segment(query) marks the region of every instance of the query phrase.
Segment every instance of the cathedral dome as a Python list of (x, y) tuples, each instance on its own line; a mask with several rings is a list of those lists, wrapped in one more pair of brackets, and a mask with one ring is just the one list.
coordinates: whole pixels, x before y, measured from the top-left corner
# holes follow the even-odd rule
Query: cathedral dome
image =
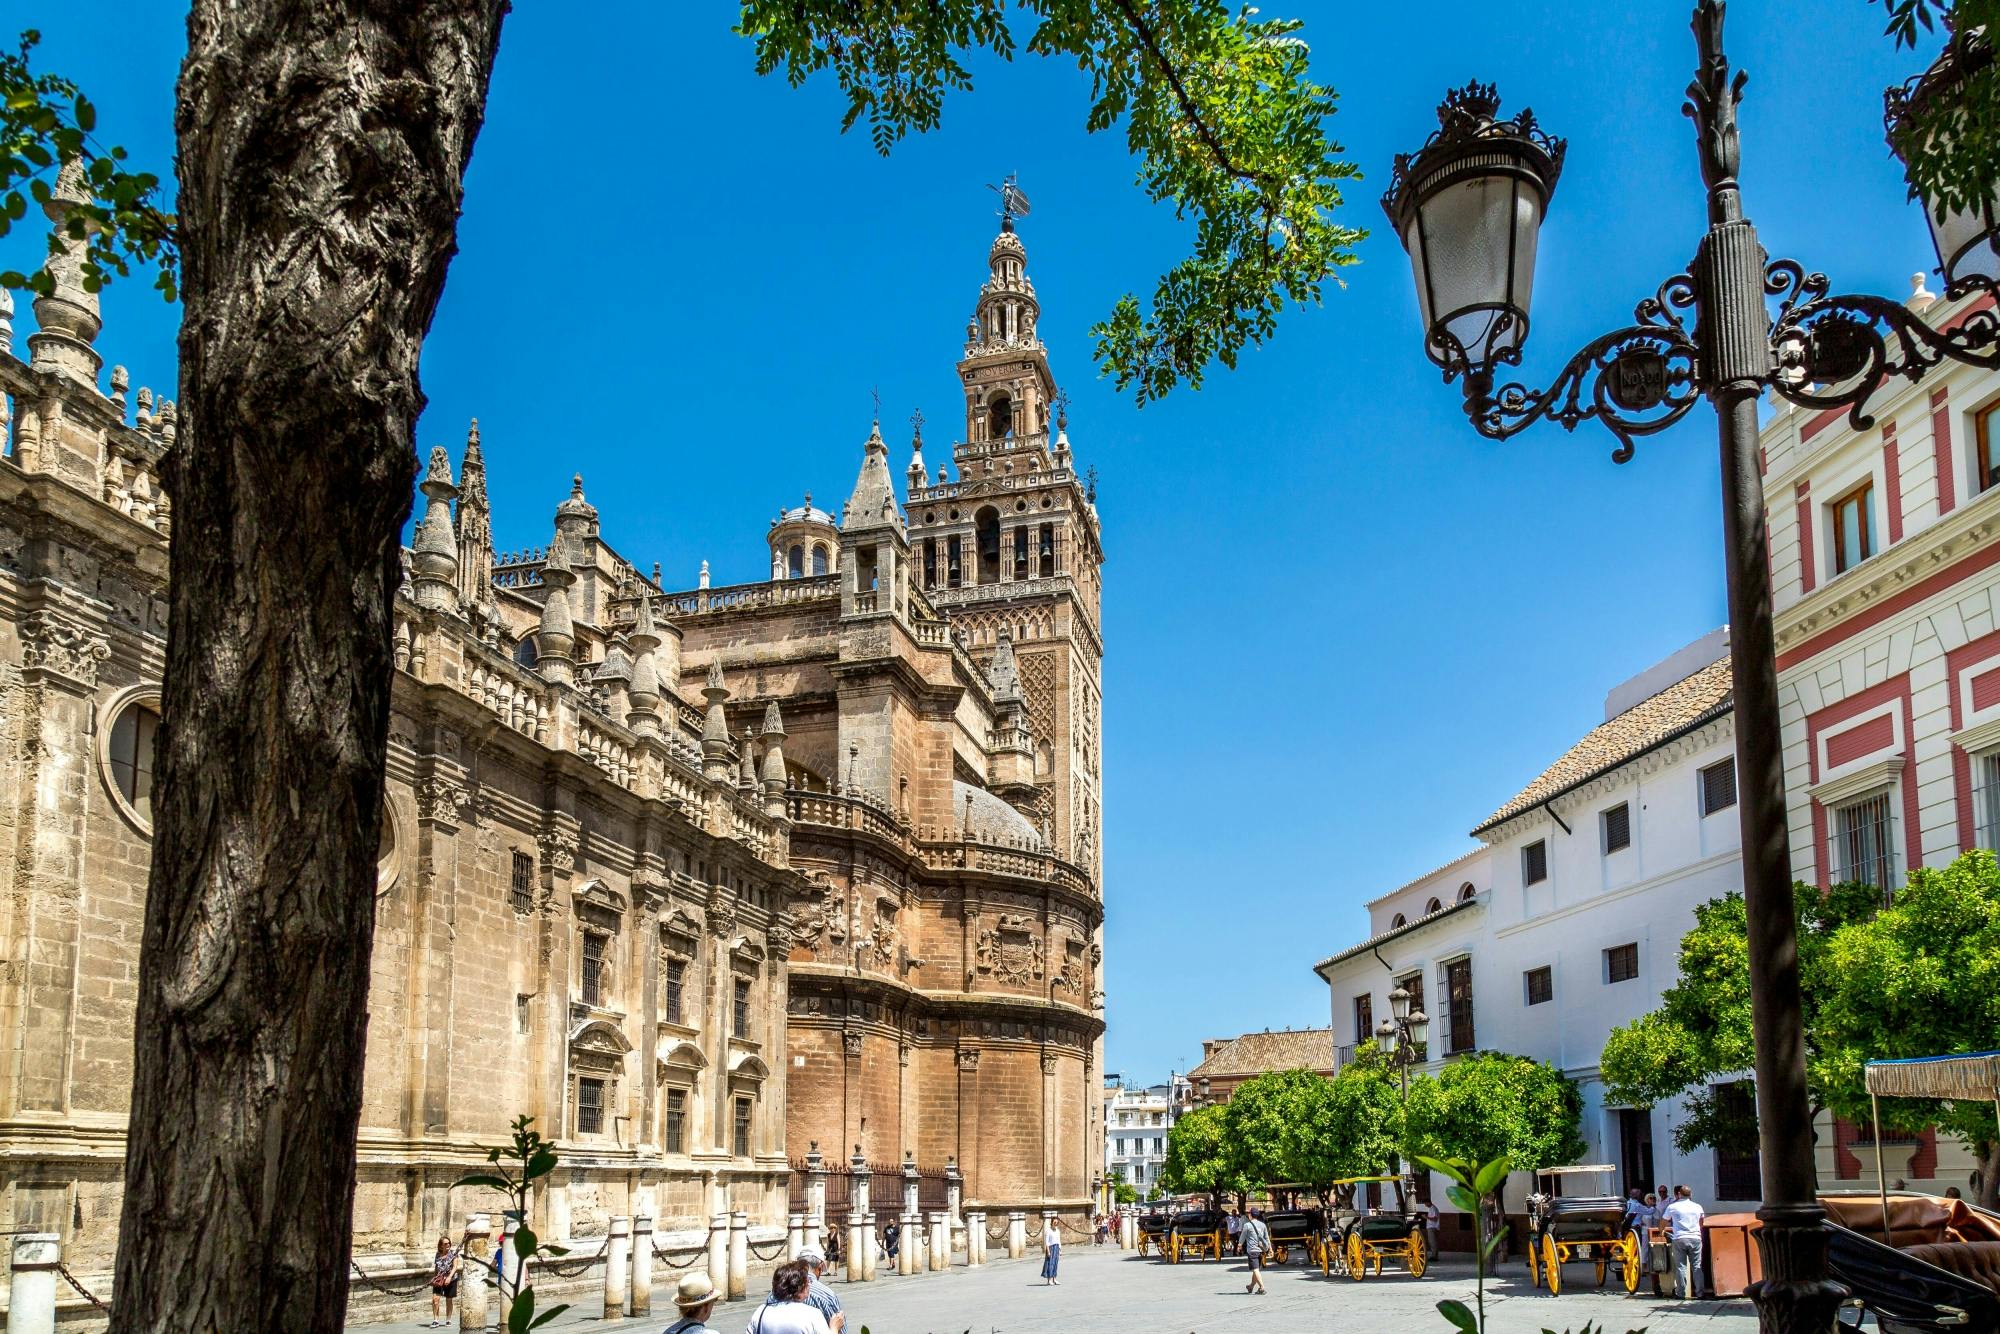
[(835, 520), (830, 513), (810, 504), (810, 498), (808, 494), (808, 503), (782, 510), (777, 520), (778, 524), (801, 522), (831, 527), (835, 526)]
[(1026, 847), (1035, 851), (1048, 851), (1041, 834), (1030, 820), (1013, 806), (986, 790), (954, 778), (952, 782), (955, 818), (965, 836), (976, 841)]

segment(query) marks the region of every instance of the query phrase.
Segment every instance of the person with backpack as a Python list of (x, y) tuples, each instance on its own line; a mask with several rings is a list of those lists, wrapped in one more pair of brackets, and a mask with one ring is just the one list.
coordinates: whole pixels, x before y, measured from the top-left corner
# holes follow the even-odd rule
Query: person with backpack
[(1241, 1228), (1240, 1242), (1248, 1267), (1250, 1279), (1245, 1294), (1263, 1294), (1267, 1292), (1262, 1282), (1261, 1273), (1264, 1267), (1264, 1257), (1270, 1248), (1270, 1235), (1261, 1210), (1251, 1209)]

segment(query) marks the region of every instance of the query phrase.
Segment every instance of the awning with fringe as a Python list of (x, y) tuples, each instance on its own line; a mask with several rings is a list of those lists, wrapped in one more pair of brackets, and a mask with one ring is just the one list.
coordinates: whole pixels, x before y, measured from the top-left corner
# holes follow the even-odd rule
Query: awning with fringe
[(1918, 1097), (1965, 1101), (2000, 1101), (2000, 1051), (1970, 1054), (1867, 1062), (1864, 1067), (1865, 1086), (1871, 1095), (1889, 1097)]

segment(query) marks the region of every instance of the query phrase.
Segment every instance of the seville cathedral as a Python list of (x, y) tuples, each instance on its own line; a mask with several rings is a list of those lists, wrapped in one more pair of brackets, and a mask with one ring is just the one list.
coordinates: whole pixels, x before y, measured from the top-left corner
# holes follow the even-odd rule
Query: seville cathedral
[[(806, 1156), (959, 1181), (963, 1207), (1087, 1214), (1101, 1145), (1100, 526), (1074, 467), (1020, 241), (1008, 220), (994, 242), (957, 368), (966, 410), (950, 466), (927, 464), (920, 432), (898, 469), (878, 425), (858, 447), (858, 476), (839, 516), (806, 503), (769, 526), (769, 581), (674, 592), (612, 544), (578, 478), (543, 547), (496, 556), (477, 423), (458, 461), (431, 449), (396, 614), (388, 802), (381, 849), (354, 1245), (357, 1256), (413, 1255), (494, 1199), (451, 1188), (523, 1112), (559, 1142), (562, 1166), (534, 1204), (544, 1236), (596, 1239), (614, 1215), (652, 1214), (660, 1234), (703, 1233), (713, 1213), (744, 1210), (757, 1241), (783, 1230)], [(159, 465), (176, 443), (175, 404), (102, 367), (97, 301), (58, 254), (21, 361), (0, 303), (0, 825), (8, 883), (0, 934), (0, 1176), (6, 1227), (60, 1232), (65, 1259), (82, 1275), (109, 1271), (119, 1213), (173, 515)]]

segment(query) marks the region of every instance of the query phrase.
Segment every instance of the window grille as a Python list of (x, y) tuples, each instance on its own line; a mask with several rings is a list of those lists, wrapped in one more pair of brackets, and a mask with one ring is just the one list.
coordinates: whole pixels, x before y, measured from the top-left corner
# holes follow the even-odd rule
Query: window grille
[(1539, 883), (1547, 878), (1547, 846), (1545, 840), (1538, 840), (1522, 848), (1523, 884), (1528, 885)]
[(2000, 750), (1973, 757), (1973, 801), (1975, 817), (1975, 845), (1990, 850), (2000, 849)]
[(583, 1002), (592, 1007), (602, 1005), (605, 938), (595, 933), (586, 933), (583, 938), (581, 956), (581, 985)]
[(1629, 847), (1631, 842), (1629, 803), (1623, 803), (1602, 813), (1603, 846), (1606, 855)]
[(666, 1097), (664, 1143), (665, 1152), (680, 1153), (685, 1151), (685, 1133), (687, 1102), (687, 1092), (681, 1089), (668, 1089)]
[(668, 1023), (683, 1024), (684, 1000), (684, 991), (686, 963), (677, 959), (670, 959), (665, 966), (665, 1017)]
[(1470, 958), (1462, 958), (1446, 964), (1442, 970), (1448, 1015), (1447, 1054), (1457, 1054), (1472, 1050), (1475, 1045), (1473, 1018), (1473, 1003)]
[(750, 985), (746, 980), (737, 979), (734, 984), (732, 1017), (733, 1021), (732, 1032), (735, 1037), (748, 1038), (750, 1028)]
[(1865, 798), (1834, 808), (1830, 841), (1833, 881), (1863, 883), (1879, 889), (1886, 899), (1896, 886), (1893, 850), (1893, 821), (1888, 790), (1881, 790)]
[(749, 1157), (751, 1150), (751, 1121), (752, 1103), (749, 1098), (738, 1097), (734, 1102), (732, 1153), (738, 1157)]
[(1706, 816), (1734, 806), (1737, 800), (1736, 776), (1733, 757), (1703, 768), (1700, 772), (1702, 816)]
[(1613, 984), (1635, 979), (1638, 975), (1638, 955), (1636, 941), (1605, 949), (1606, 982)]
[(533, 906), (533, 890), (534, 862), (532, 857), (525, 853), (517, 851), (512, 855), (512, 873), (510, 893), (511, 906), (515, 911), (525, 913), (531, 911)]
[(577, 1082), (577, 1129), (579, 1134), (601, 1134), (603, 1126), (605, 1080), (584, 1078)]
[(1357, 995), (1353, 1000), (1353, 1009), (1357, 1044), (1367, 1041), (1373, 1036), (1372, 1001), (1372, 994)]
[(1531, 1006), (1546, 1003), (1553, 999), (1552, 967), (1542, 966), (1527, 971), (1524, 975), (1526, 998), (1526, 1004)]

